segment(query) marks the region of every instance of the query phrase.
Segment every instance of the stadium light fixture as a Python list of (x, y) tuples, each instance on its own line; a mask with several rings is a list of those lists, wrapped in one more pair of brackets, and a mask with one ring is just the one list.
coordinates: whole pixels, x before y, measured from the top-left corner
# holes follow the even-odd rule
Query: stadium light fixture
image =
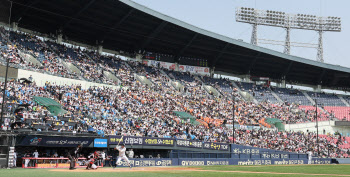
[(239, 22), (248, 23), (253, 25), (253, 28), (251, 40), (251, 44), (257, 45), (257, 26), (260, 25), (279, 27), (286, 28), (287, 32), (285, 43), (285, 53), (290, 54), (290, 43), (289, 38), (290, 34), (290, 29), (300, 29), (318, 31), (319, 35), (319, 42), (318, 49), (317, 60), (323, 62), (323, 44), (319, 44), (322, 42), (322, 33), (326, 31), (341, 32), (341, 21), (340, 17), (321, 17), (313, 15), (307, 14), (289, 14), (284, 12), (269, 10), (260, 10), (252, 8), (238, 7), (236, 10), (236, 21)]

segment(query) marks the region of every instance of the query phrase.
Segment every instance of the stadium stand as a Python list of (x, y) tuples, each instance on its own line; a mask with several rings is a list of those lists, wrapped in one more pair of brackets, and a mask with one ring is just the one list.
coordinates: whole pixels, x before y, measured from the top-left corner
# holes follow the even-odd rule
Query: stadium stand
[[(315, 133), (287, 132), (279, 132), (268, 123), (269, 118), (277, 119), (285, 123), (292, 123), (311, 122), (315, 121), (314, 108), (305, 96), (299, 91), (292, 89), (270, 88), (266, 86), (243, 82), (235, 82), (241, 90), (251, 93), (259, 102), (255, 103), (245, 101), (241, 99), (231, 100), (231, 94), (236, 93), (235, 89), (228, 80), (205, 77), (199, 78), (189, 73), (185, 73), (147, 66), (138, 62), (124, 61), (119, 58), (100, 55), (94, 52), (66, 46), (49, 41), (43, 41), (39, 38), (25, 34), (11, 32), (10, 43), (2, 38), (1, 44), (8, 44), (9, 48), (2, 47), (2, 62), (5, 56), (11, 56), (12, 66), (69, 78), (79, 78), (99, 83), (118, 84), (114, 81), (109, 79), (102, 73), (108, 71), (119, 78), (124, 89), (114, 89), (103, 87), (91, 87), (83, 90), (80, 85), (58, 85), (53, 82), (48, 82), (42, 87), (36, 85), (35, 80), (26, 83), (15, 80), (11, 80), (6, 88), (7, 102), (5, 109), (12, 122), (8, 126), (15, 130), (29, 129), (34, 131), (69, 132), (75, 131), (79, 133), (87, 132), (92, 129), (98, 134), (103, 135), (143, 136), (156, 137), (170, 137), (180, 139), (188, 139), (212, 142), (232, 142), (232, 130), (225, 126), (224, 122), (232, 125), (232, 110), (235, 110), (235, 123), (243, 127), (248, 125), (261, 126), (261, 130), (247, 130), (243, 128), (235, 130), (235, 140), (236, 144), (294, 152), (305, 153), (311, 146), (315, 146)], [(348, 148), (349, 144), (349, 138), (337, 135), (321, 135), (321, 157), (348, 157), (350, 153)], [(325, 94), (315, 97), (313, 92), (307, 92), (311, 97), (319, 99), (324, 105), (325, 112), (319, 111), (319, 121), (334, 119), (332, 115), (338, 118), (346, 116), (347, 108), (337, 96)], [(49, 111), (51, 105), (39, 104), (36, 97), (49, 98), (59, 103), (66, 112), (57, 114)], [(31, 52), (43, 64), (42, 68), (32, 65), (19, 55), (19, 51)], [(206, 93), (202, 88), (202, 82), (219, 89), (223, 96), (215, 97)], [(72, 63), (82, 71), (82, 76), (67, 71), (61, 60)], [(161, 71), (185, 86), (184, 92), (175, 89), (169, 85), (169, 79)], [(196, 121), (187, 122), (174, 115), (174, 111), (183, 112), (194, 117)], [(135, 74), (143, 75), (153, 83), (151, 87), (142, 84), (134, 78)], [(272, 93), (272, 89), (284, 101), (288, 103), (280, 103)], [(330, 141), (331, 143), (330, 153), (325, 148)], [(340, 106), (328, 108), (329, 104)], [(231, 106), (234, 100), (235, 108)], [(5, 31), (1, 29), (3, 37)], [(2, 88), (4, 83), (0, 82)]]

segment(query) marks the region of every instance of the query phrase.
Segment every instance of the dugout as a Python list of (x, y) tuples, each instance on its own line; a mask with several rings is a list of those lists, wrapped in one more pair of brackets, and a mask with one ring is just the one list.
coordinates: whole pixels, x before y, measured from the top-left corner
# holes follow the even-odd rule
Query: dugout
[[(32, 157), (36, 149), (39, 154), (39, 157), (44, 157), (46, 158), (53, 157), (56, 155), (59, 157), (67, 157), (67, 152), (74, 148), (78, 145), (82, 145), (83, 147), (82, 151), (80, 155), (84, 157), (88, 157), (92, 153), (96, 151), (107, 151), (107, 140), (97, 136), (91, 136), (79, 135), (79, 134), (67, 136), (57, 135), (30, 134), (31, 135), (20, 134), (16, 136), (15, 150), (17, 154), (17, 166), (22, 166), (22, 157)], [(30, 167), (34, 165), (33, 163), (29, 163)]]

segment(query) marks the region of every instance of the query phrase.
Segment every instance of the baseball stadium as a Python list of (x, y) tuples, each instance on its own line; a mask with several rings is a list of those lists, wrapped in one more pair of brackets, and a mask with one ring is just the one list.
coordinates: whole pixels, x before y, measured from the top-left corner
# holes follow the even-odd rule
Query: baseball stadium
[[(167, 176), (201, 177), (222, 176), (350, 176), (350, 65), (346, 59), (349, 50), (346, 40), (350, 39), (347, 29), (350, 16), (345, 14), (350, 4), (346, 1), (311, 0), (307, 2), (295, 1), (268, 0), (264, 3), (256, 0), (223, 0), (219, 1), (201, 0), (185, 1), (141, 0), (0, 0), (0, 113), (0, 177), (56, 177), (142, 176), (146, 177)], [(309, 42), (300, 39), (314, 39)]]

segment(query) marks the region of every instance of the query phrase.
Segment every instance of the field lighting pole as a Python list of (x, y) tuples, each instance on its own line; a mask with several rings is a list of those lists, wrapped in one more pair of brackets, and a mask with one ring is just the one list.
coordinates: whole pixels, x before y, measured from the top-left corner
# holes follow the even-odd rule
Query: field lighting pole
[[(7, 86), (7, 80), (9, 64), (9, 56), (7, 55), (5, 55), (6, 59), (6, 65), (5, 80), (3, 92), (3, 98), (1, 108), (1, 112), (0, 127), (1, 129), (2, 124), (5, 122), (3, 118), (4, 110), (4, 106), (5, 102), (6, 94), (5, 94)], [(10, 21), (11, 19), (12, 3), (12, 1), (10, 1), (10, 7), (9, 22), (9, 26), (11, 25)], [(8, 32), (8, 41), (10, 41), (10, 29)], [(7, 158), (7, 163), (8, 161), (8, 156)]]
[(235, 114), (234, 116), (235, 112), (235, 107), (234, 109), (235, 106), (234, 99), (235, 101), (234, 92), (232, 92), (232, 107), (233, 105), (232, 110), (232, 115), (233, 123), (232, 121), (233, 129), (233, 136), (232, 134), (233, 140), (233, 145), (235, 140), (234, 139), (235, 132), (234, 123)]
[(284, 53), (289, 55), (290, 53), (290, 27), (285, 28), (286, 30), (286, 36), (284, 48)]
[(5, 57), (7, 58), (6, 61), (7, 62), (6, 66), (5, 81), (3, 91), (3, 98), (1, 108), (1, 120), (0, 124), (1, 126), (4, 122), (3, 117), (4, 111), (4, 107), (6, 95), (7, 81), (8, 72), (9, 62), (9, 56)]
[(317, 56), (317, 61), (324, 63), (322, 62), (324, 62), (323, 53), (323, 32), (321, 29), (319, 32), (318, 30), (319, 36), (318, 41)]
[[(323, 17), (313, 15), (305, 14), (291, 14), (279, 11), (269, 10), (261, 10), (253, 8), (242, 7), (238, 7), (236, 10), (236, 21), (250, 24), (253, 26), (251, 40), (251, 45), (258, 45), (258, 42), (263, 44), (284, 45), (284, 54), (290, 54), (290, 46), (297, 47), (317, 48), (317, 61), (324, 62), (323, 53), (323, 41), (322, 36), (323, 32), (341, 32), (341, 21), (340, 17), (335, 17), (331, 16)], [(270, 26), (275, 27), (285, 28), (287, 33), (284, 44), (279, 42), (283, 42), (281, 41), (262, 39), (257, 39), (257, 31), (258, 25)], [(317, 47), (313, 46), (316, 44), (300, 43), (290, 42), (290, 29), (297, 29), (317, 31), (319, 34), (318, 43)], [(260, 40), (264, 42), (259, 42)]]
[(316, 139), (317, 147), (317, 151), (319, 157), (319, 142), (318, 135), (319, 137), (318, 132), (318, 116), (317, 109), (318, 111), (317, 107), (318, 107), (317, 103), (317, 99), (315, 97), (315, 102), (316, 110), (315, 115), (316, 113), (316, 128), (317, 134), (316, 132), (317, 136)]

